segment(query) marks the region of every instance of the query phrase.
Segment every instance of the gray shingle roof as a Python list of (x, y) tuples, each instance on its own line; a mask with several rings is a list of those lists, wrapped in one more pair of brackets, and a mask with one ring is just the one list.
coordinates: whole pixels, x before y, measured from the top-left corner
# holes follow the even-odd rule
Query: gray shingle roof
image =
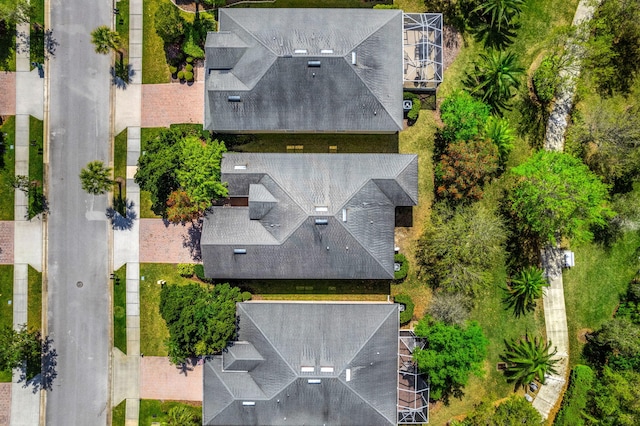
[[(413, 155), (387, 154), (277, 154), (225, 153), (222, 162), (222, 180), (227, 181), (230, 196), (249, 197), (249, 207), (215, 207), (205, 217), (201, 240), (201, 250), (206, 276), (219, 279), (389, 279), (393, 278), (393, 255), (396, 206), (417, 205), (417, 157)], [(235, 249), (243, 249), (243, 254), (236, 253)]]
[[(400, 10), (344, 9), (219, 9), (219, 33), (209, 33), (206, 40), (205, 128), (222, 132), (294, 131), (302, 132), (321, 131), (395, 132), (402, 129), (402, 96), (403, 74), (402, 42), (403, 18)], [(229, 96), (239, 97), (240, 102), (229, 102)], [(309, 61), (319, 62), (319, 66), (309, 66)]]
[[(204, 372), (203, 420), (205, 425), (300, 425), (304, 424), (367, 425), (383, 425), (396, 424), (398, 327), (399, 315), (396, 305), (384, 303), (269, 303), (250, 302), (237, 304), (239, 323), (238, 338), (243, 342), (230, 347), (228, 352), (206, 362)], [(223, 368), (235, 347), (249, 343), (262, 359), (244, 372), (227, 370)], [(320, 383), (313, 384), (307, 381), (320, 379)], [(256, 404), (243, 406), (243, 402)]]

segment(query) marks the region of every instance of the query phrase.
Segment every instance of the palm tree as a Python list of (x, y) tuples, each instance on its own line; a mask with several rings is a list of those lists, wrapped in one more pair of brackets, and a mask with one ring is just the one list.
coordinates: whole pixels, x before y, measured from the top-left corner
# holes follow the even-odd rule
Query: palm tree
[(513, 132), (509, 125), (509, 122), (504, 118), (490, 116), (485, 126), (485, 136), (491, 140), (497, 147), (499, 152), (500, 162), (503, 167), (506, 162), (507, 158), (514, 146), (513, 144), (514, 138)]
[(194, 417), (192, 410), (188, 407), (184, 405), (178, 405), (171, 408), (168, 412), (168, 426), (198, 426), (200, 423)]
[(543, 270), (535, 266), (531, 266), (520, 271), (511, 281), (511, 284), (505, 290), (507, 294), (503, 301), (510, 307), (514, 309), (514, 314), (518, 317), (530, 311), (534, 310), (536, 304), (536, 300), (542, 297), (543, 287), (549, 285), (543, 275)]
[(109, 190), (114, 183), (114, 182), (111, 178), (111, 168), (105, 166), (102, 161), (97, 160), (88, 163), (86, 167), (81, 170), (80, 177), (83, 190), (84, 190), (90, 194), (97, 195), (103, 194)]
[(471, 93), (479, 97), (497, 113), (504, 109), (508, 109), (508, 101), (515, 95), (514, 91), (520, 86), (520, 78), (525, 69), (519, 65), (517, 56), (512, 52), (505, 53), (500, 51), (493, 50), (488, 53), (480, 55), (480, 61), (476, 63), (474, 72), (467, 81), (467, 84), (473, 87)]
[(524, 387), (530, 382), (535, 379), (542, 383), (545, 383), (545, 375), (550, 374), (557, 374), (555, 366), (559, 360), (550, 359), (558, 352), (556, 348), (550, 353), (551, 341), (545, 343), (537, 337), (531, 340), (527, 333), (524, 339), (519, 340), (513, 339), (510, 341), (505, 340), (506, 351), (499, 358), (507, 364), (505, 372), (508, 382), (515, 382), (516, 388), (520, 385)]
[(477, 17), (473, 31), (477, 40), (484, 40), (485, 46), (501, 49), (511, 44), (516, 34), (515, 31), (520, 26), (513, 21), (520, 13), (525, 0), (486, 0), (472, 11)]
[(121, 40), (119, 35), (116, 31), (112, 31), (108, 26), (104, 25), (98, 27), (91, 32), (92, 42), (95, 46), (96, 53), (103, 54), (108, 54), (111, 50), (115, 50), (119, 49)]

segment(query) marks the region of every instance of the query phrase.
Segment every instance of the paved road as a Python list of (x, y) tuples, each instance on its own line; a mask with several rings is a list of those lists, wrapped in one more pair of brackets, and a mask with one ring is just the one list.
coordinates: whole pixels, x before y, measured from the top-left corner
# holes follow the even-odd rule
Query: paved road
[(54, 58), (50, 61), (49, 190), (50, 211), (48, 227), (48, 330), (58, 354), (57, 363), (57, 376), (47, 397), (46, 413), (48, 426), (94, 426), (106, 425), (109, 411), (108, 400), (110, 343), (109, 338), (109, 304), (108, 225), (105, 219), (107, 196), (92, 197), (82, 191), (78, 176), (81, 169), (91, 160), (109, 161), (110, 93), (109, 57), (95, 54), (90, 41), (90, 31), (98, 26), (111, 23), (112, 1), (52, 0), (50, 6), (51, 17), (50, 26), (58, 44)]

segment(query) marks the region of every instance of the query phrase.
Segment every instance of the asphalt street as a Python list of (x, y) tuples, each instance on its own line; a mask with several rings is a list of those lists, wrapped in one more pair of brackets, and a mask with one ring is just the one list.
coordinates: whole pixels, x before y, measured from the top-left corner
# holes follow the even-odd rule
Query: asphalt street
[(110, 56), (95, 54), (89, 33), (99, 25), (108, 25), (112, 18), (112, 2), (103, 0), (88, 2), (80, 0), (52, 0), (50, 27), (57, 45), (54, 57), (50, 59), (49, 126), (49, 201), (50, 212), (48, 222), (48, 331), (57, 352), (57, 376), (47, 394), (46, 419), (47, 426), (106, 426), (109, 410), (109, 304), (108, 225), (105, 214), (107, 196), (90, 196), (82, 190), (79, 178), (80, 169), (93, 159), (108, 162), (110, 150)]

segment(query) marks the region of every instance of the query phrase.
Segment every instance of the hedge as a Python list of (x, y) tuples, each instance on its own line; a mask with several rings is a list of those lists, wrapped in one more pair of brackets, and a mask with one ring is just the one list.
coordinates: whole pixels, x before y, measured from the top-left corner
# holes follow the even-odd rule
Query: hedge
[(554, 426), (579, 426), (585, 424), (583, 413), (586, 407), (589, 392), (592, 387), (592, 384), (595, 378), (595, 374), (591, 368), (585, 365), (577, 365), (573, 370), (570, 377), (570, 383), (563, 400), (561, 409), (556, 418)]
[(413, 316), (414, 304), (410, 296), (406, 294), (399, 294), (394, 297), (394, 302), (403, 304), (405, 307), (404, 311), (400, 312), (400, 323), (403, 324), (410, 322)]
[(182, 263), (177, 265), (177, 270), (179, 274), (180, 275), (184, 277), (191, 277), (194, 275), (195, 271), (195, 264), (190, 264)]
[(402, 280), (407, 276), (409, 268), (409, 262), (403, 254), (399, 253), (394, 255), (394, 263), (400, 263), (400, 270), (394, 272), (394, 280), (398, 281)]

